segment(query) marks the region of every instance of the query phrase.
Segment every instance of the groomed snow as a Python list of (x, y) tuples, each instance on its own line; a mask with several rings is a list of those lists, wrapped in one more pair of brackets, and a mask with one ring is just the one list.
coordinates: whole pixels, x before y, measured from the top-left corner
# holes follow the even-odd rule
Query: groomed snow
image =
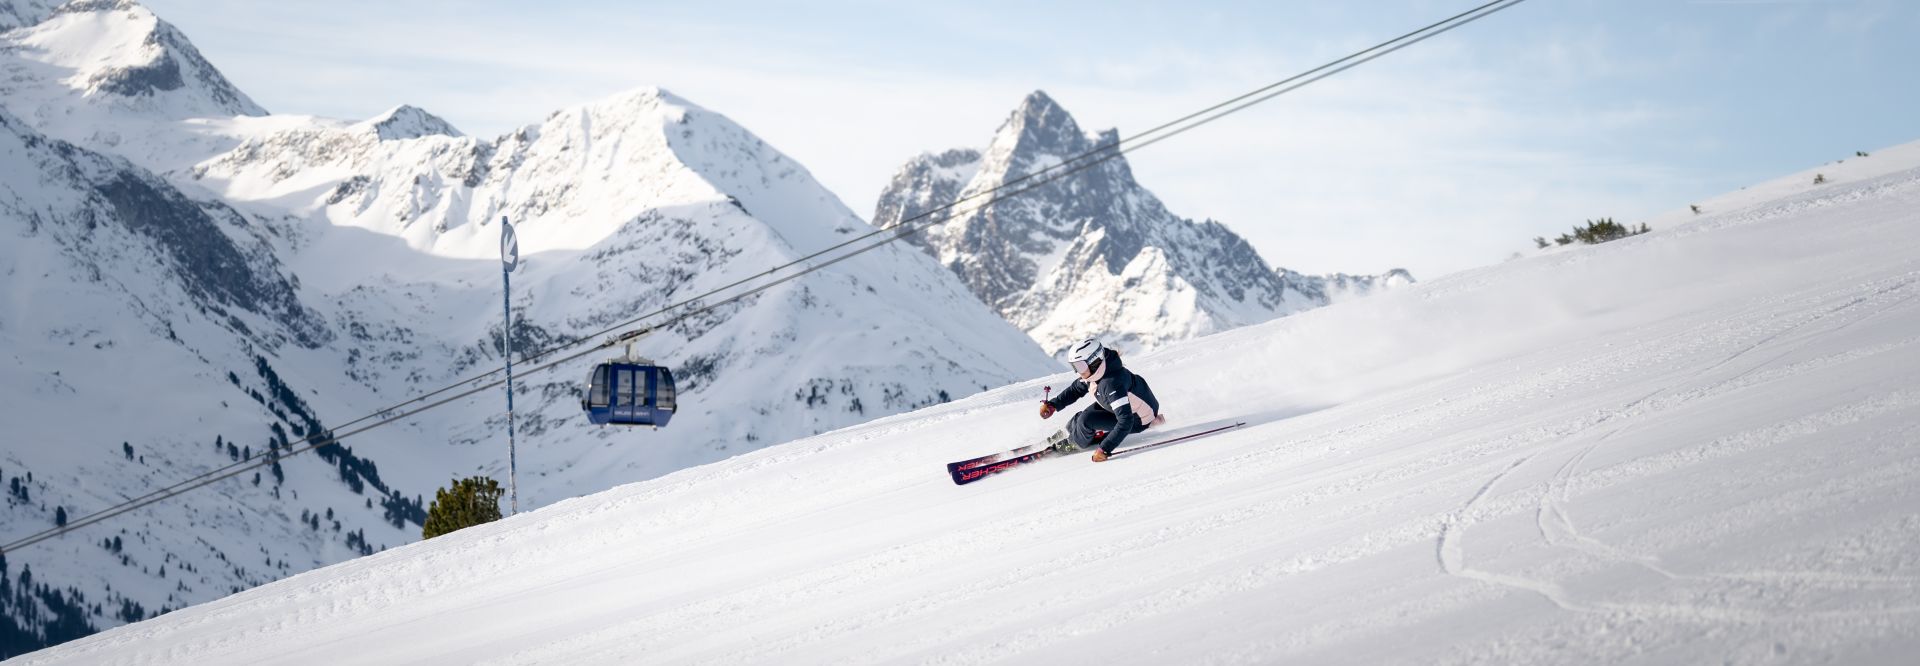
[(1811, 170), (1649, 221), (1655, 232), (1605, 245), (1557, 251), (1193, 341), (1128, 361), (1153, 383), (1176, 432), (1242, 419), (1249, 428), (1095, 465), (1080, 457), (1045, 462), (961, 488), (947, 481), (942, 463), (1032, 440), (1062, 423), (1036, 418), (1040, 381), (763, 450), (309, 573), (28, 656), (20, 663), (1144, 663), (1894, 663), (1920, 651), (1920, 225), (1920, 143), (1821, 168), (1829, 183), (1813, 186)]

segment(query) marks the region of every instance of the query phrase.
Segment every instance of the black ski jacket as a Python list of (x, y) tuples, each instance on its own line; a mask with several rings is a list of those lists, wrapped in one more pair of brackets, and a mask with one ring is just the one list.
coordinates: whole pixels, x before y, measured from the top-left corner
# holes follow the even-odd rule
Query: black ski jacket
[(1058, 395), (1046, 401), (1057, 411), (1071, 405), (1087, 394), (1089, 380), (1093, 381), (1095, 405), (1088, 407), (1109, 412), (1116, 416), (1117, 425), (1104, 439), (1099, 448), (1109, 453), (1115, 450), (1128, 435), (1142, 431), (1152, 422), (1160, 407), (1145, 379), (1125, 369), (1116, 350), (1106, 349), (1101, 367), (1090, 379), (1076, 379)]

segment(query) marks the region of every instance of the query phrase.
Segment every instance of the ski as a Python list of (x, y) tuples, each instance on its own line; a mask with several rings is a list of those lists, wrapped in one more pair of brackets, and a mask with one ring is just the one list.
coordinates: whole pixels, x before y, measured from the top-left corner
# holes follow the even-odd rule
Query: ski
[(1150, 449), (1198, 438), (1226, 431), (1246, 425), (1246, 422), (1237, 422), (1232, 424), (1226, 425), (1203, 431), (1163, 440), (1150, 442), (1134, 446), (1130, 446), (1119, 449), (1109, 455), (1108, 460)]
[(979, 466), (1005, 459), (1026, 455), (1048, 447), (1046, 443), (1020, 447), (1009, 451), (994, 453), (970, 459), (948, 463), (947, 467), (950, 474), (962, 469)]
[(1001, 456), (1009, 456), (994, 461), (969, 467), (955, 467), (950, 464), (949, 471), (955, 485), (963, 485), (1012, 468), (1047, 458), (1063, 454), (1045, 445), (1036, 445), (1037, 449), (1021, 453), (1021, 451), (1036, 447), (1027, 447), (1003, 454), (996, 454), (986, 458), (997, 458)]
[[(947, 464), (949, 473), (955, 485), (963, 485), (1020, 466), (1064, 454), (1043, 443)], [(1246, 422), (1239, 422), (1203, 431), (1162, 440), (1149, 442), (1120, 449), (1110, 455), (1109, 460), (1149, 449), (1194, 439), (1244, 426)]]

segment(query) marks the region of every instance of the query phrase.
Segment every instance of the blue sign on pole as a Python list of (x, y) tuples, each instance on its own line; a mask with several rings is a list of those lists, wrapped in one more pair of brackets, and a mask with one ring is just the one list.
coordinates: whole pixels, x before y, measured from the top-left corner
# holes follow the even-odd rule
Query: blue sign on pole
[(517, 235), (507, 218), (503, 216), (502, 221), (501, 255), (504, 271), (509, 273), (517, 269), (518, 255)]

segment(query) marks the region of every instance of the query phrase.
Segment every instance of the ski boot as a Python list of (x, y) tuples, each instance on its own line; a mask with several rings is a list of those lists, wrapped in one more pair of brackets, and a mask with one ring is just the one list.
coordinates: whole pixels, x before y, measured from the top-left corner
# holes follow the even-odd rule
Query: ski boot
[[(1067, 454), (1079, 451), (1083, 448), (1074, 444), (1066, 430), (1062, 429), (1047, 438), (1047, 444), (1055, 451), (1062, 454)], [(1090, 446), (1097, 446), (1106, 437), (1107, 431), (1101, 430), (1096, 430)]]
[(1056, 452), (1062, 454), (1072, 453), (1078, 450), (1078, 447), (1074, 445), (1068, 433), (1064, 428), (1049, 436), (1046, 441), (1049, 447)]

